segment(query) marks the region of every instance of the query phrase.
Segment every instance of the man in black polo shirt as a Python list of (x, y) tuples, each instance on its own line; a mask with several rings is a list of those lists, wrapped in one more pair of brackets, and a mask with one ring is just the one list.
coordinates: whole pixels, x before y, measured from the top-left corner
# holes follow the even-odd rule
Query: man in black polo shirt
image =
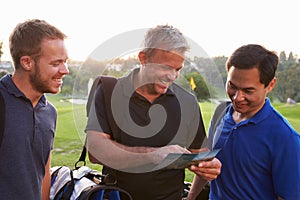
[[(100, 84), (96, 90), (86, 129), (87, 135), (87, 144), (91, 157), (92, 162), (104, 164), (104, 172), (113, 173), (116, 178), (118, 186), (128, 191), (135, 200), (148, 200), (161, 199), (178, 200), (182, 198), (184, 175), (184, 169), (165, 169), (161, 162), (168, 153), (187, 153), (199, 151), (205, 135), (205, 131), (198, 103), (194, 96), (174, 83), (184, 63), (184, 54), (189, 48), (186, 40), (179, 30), (171, 26), (158, 26), (149, 30), (145, 35), (144, 48), (138, 55), (141, 67), (133, 70), (128, 76), (118, 79), (111, 96), (111, 102), (106, 101), (109, 92), (104, 83)], [(215, 179), (220, 172), (221, 164), (216, 158), (211, 161), (201, 163), (197, 169), (203, 172), (202, 178), (208, 180)]]

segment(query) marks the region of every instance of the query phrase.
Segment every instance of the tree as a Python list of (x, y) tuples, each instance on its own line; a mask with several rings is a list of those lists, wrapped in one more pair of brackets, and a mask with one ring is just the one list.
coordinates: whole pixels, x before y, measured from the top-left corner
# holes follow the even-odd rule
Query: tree
[(213, 60), (216, 65), (221, 76), (224, 84), (225, 85), (227, 78), (226, 65), (225, 67), (226, 63), (226, 62), (228, 58), (229, 57), (221, 56), (217, 56), (219, 57), (214, 57)]
[(300, 100), (300, 78), (299, 80), (300, 74), (300, 68), (299, 64), (295, 64), (288, 66), (283, 66), (287, 69), (286, 70), (278, 72), (277, 75), (277, 80), (276, 85), (272, 92), (268, 95), (271, 99), (277, 99), (281, 102), (286, 102), (287, 98), (291, 98), (297, 101), (298, 103)]
[(200, 101), (205, 101), (215, 97), (216, 93), (214, 89), (210, 84), (209, 86), (207, 82), (199, 73), (195, 72), (193, 72), (184, 75), (185, 79), (190, 83), (190, 80), (193, 78), (195, 86), (194, 90), (193, 90), (199, 102)]
[(279, 55), (280, 61), (283, 62), (287, 60), (285, 51), (281, 51)]
[(296, 61), (295, 57), (294, 57), (292, 52), (290, 52), (288, 58), (289, 59), (287, 59), (290, 64), (294, 64)]
[(281, 51), (279, 55), (280, 63), (279, 61), (278, 71), (283, 71), (284, 69), (284, 67), (287, 61), (287, 59), (285, 51)]

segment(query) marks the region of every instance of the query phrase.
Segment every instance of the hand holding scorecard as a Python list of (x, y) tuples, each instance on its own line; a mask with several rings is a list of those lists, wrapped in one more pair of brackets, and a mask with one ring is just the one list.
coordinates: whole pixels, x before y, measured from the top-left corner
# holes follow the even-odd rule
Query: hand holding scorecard
[(215, 150), (197, 153), (186, 154), (176, 153), (172, 153), (168, 154), (161, 164), (164, 166), (166, 166), (165, 169), (181, 169), (189, 167), (190, 165), (197, 164), (201, 161), (204, 161), (213, 159), (217, 154), (220, 150), (221, 149), (217, 149)]

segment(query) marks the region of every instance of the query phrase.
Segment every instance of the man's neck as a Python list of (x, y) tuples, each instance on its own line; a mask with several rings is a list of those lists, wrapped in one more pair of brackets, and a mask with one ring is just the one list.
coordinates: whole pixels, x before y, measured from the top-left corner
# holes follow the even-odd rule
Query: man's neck
[(133, 83), (135, 89), (136, 87), (136, 92), (145, 98), (151, 103), (153, 103), (155, 99), (157, 99), (160, 95), (153, 92), (151, 92), (151, 87), (153, 87), (152, 83), (146, 84), (144, 84), (143, 75), (142, 76), (142, 71), (138, 71), (135, 75), (134, 73)]
[(43, 94), (41, 93), (36, 92), (36, 91), (32, 86), (32, 85), (29, 80), (30, 79), (25, 77), (27, 76), (21, 76), (17, 73), (16, 73), (12, 76), (12, 80), (16, 86), (31, 102), (33, 107), (35, 107), (37, 104), (39, 100)]

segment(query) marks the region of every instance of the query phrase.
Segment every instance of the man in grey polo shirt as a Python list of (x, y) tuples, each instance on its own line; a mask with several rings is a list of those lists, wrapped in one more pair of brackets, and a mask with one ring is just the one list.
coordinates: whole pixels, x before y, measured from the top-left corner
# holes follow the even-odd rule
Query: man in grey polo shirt
[[(205, 135), (205, 131), (198, 103), (194, 96), (174, 83), (184, 63), (184, 54), (189, 48), (186, 40), (179, 30), (171, 26), (166, 25), (153, 28), (148, 31), (145, 36), (144, 49), (140, 51), (138, 55), (141, 66), (133, 71), (129, 75), (118, 80), (113, 90), (110, 102), (106, 102), (108, 90), (104, 83), (100, 84), (96, 90), (86, 129), (87, 135), (87, 146), (93, 162), (104, 165), (104, 171), (115, 175), (118, 186), (128, 191), (135, 200), (152, 200), (156, 199), (173, 200), (181, 200), (184, 180), (184, 169), (165, 169), (161, 162), (168, 153), (187, 153), (199, 151)], [(220, 172), (221, 165), (218, 159), (199, 164), (198, 170), (203, 172), (201, 177), (207, 180), (215, 179)], [(109, 116), (113, 116), (112, 120)]]
[(10, 51), (14, 63), (15, 71), (13, 75), (7, 75), (0, 79), (0, 95), (2, 95), (4, 100), (4, 107), (0, 108), (5, 114), (5, 121), (2, 141), (0, 145), (0, 199), (13, 200), (19, 199), (28, 200), (49, 199), (50, 185), (50, 163), (51, 153), (56, 125), (56, 119), (57, 113), (54, 107), (46, 99), (44, 93), (58, 93), (61, 87), (63, 77), (69, 72), (66, 63), (68, 57), (66, 49), (64, 44), (65, 34), (53, 26), (42, 20), (35, 19), (26, 21), (17, 25), (10, 37)]

